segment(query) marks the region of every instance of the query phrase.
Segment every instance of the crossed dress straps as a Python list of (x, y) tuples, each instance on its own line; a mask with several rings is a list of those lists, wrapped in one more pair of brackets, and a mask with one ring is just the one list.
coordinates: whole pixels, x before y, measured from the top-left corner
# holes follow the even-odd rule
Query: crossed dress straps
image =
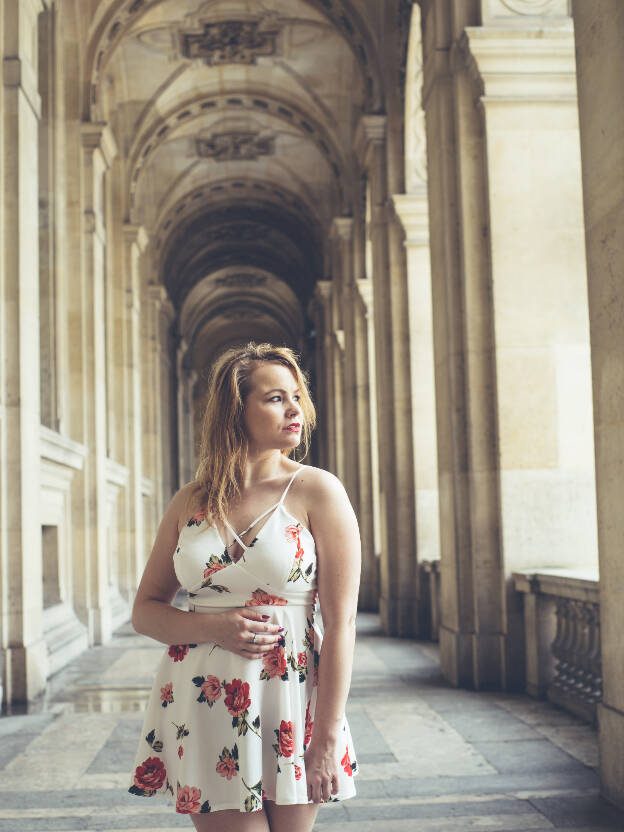
[(286, 486), (279, 500), (268, 508), (260, 515), (244, 530), (238, 534), (234, 530), (229, 521), (225, 518), (225, 523), (237, 542), (239, 543), (243, 550), (243, 558), (245, 553), (250, 548), (242, 542), (241, 537), (251, 530), (254, 526), (268, 514), (277, 508), (282, 504), (293, 481), (300, 469), (296, 469), (293, 473)]

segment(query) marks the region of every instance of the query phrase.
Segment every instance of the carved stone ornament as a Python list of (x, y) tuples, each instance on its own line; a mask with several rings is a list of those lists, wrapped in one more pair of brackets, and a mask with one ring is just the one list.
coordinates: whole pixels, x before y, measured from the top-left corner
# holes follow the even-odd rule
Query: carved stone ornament
[(216, 285), (231, 288), (249, 288), (259, 286), (265, 284), (268, 276), (251, 273), (236, 273), (233, 274), (217, 277), (215, 281)]
[(277, 48), (277, 37), (281, 29), (273, 24), (271, 28), (262, 28), (262, 20), (228, 20), (214, 23), (202, 23), (202, 30), (197, 32), (183, 30), (180, 34), (182, 55), (191, 59), (201, 59), (206, 65), (216, 65), (232, 63), (252, 65), (256, 63), (258, 57), (275, 55)]
[(197, 153), (202, 158), (211, 158), (218, 162), (242, 160), (254, 160), (261, 156), (273, 155), (275, 151), (275, 137), (261, 137), (258, 132), (248, 131), (229, 131), (214, 134), (210, 137), (197, 139)]

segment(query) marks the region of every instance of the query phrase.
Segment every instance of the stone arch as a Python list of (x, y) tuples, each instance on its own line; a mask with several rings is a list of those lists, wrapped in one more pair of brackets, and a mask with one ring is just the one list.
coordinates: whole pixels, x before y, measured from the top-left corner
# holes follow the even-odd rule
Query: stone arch
[[(111, 0), (108, 9), (104, 10), (94, 30), (87, 50), (85, 96), (83, 104), (84, 118), (97, 121), (100, 116), (97, 91), (103, 70), (117, 47), (132, 25), (151, 9), (160, 4), (163, 0)], [(360, 14), (355, 9), (351, 0), (302, 0), (319, 11), (329, 20), (345, 40), (355, 57), (365, 83), (366, 93), (366, 109), (371, 112), (382, 112), (384, 105), (382, 75), (379, 57), (370, 32)]]

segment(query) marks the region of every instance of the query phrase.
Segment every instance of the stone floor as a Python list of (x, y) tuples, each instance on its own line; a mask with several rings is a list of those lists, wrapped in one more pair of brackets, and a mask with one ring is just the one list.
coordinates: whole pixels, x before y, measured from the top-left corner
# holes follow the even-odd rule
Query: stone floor
[[(596, 736), (592, 729), (554, 706), (517, 695), (475, 693), (451, 689), (440, 676), (435, 645), (382, 637), (375, 615), (362, 614), (358, 620), (358, 637), (352, 688), (347, 712), (360, 764), (357, 798), (321, 807), (316, 828), (319, 832), (379, 832), (525, 832), (551, 829), (584, 832), (624, 829), (624, 815), (599, 797)], [(95, 830), (99, 832), (192, 829), (190, 818), (178, 814), (162, 799), (141, 800), (125, 791), (141, 728), (143, 707), (162, 645), (135, 634), (128, 624), (119, 630), (110, 644), (89, 650), (54, 677), (45, 698), (27, 713), (13, 713), (0, 718), (0, 832)]]

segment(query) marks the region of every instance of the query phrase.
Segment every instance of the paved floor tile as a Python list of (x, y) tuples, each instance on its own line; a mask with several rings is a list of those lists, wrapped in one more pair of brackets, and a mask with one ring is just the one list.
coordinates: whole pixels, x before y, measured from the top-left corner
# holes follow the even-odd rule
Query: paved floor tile
[[(383, 637), (374, 614), (360, 614), (352, 687), (347, 712), (360, 766), (356, 798), (321, 808), (315, 828), (319, 832), (523, 832), (546, 830), (583, 832), (624, 831), (624, 814), (600, 798), (597, 770), (597, 741), (594, 729), (553, 705), (518, 695), (456, 690), (441, 679), (436, 645)], [(127, 792), (127, 783), (142, 725), (142, 715), (163, 646), (136, 634), (128, 623), (117, 631), (111, 643), (87, 651), (53, 677), (44, 696), (35, 704), (0, 718), (0, 832), (167, 832), (193, 828), (189, 818), (178, 814), (162, 797), (141, 803)]]

